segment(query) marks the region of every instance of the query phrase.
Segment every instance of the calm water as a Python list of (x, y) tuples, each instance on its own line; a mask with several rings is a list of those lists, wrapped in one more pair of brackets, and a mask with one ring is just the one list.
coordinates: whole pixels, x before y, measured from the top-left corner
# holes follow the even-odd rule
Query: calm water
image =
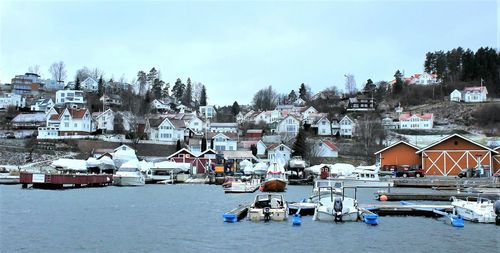
[[(150, 185), (135, 188), (113, 187), (63, 190), (22, 190), (20, 185), (9, 186), (1, 185), (0, 190), (0, 252), (235, 252), (373, 252), (497, 252), (500, 248), (500, 226), (467, 223), (464, 229), (458, 229), (444, 224), (442, 220), (422, 217), (381, 217), (378, 226), (368, 226), (361, 222), (337, 224), (322, 222), (313, 222), (311, 216), (303, 217), (302, 226), (295, 227), (289, 222), (254, 223), (246, 220), (233, 224), (222, 223), (222, 213), (252, 199), (255, 194), (224, 194), (220, 186), (202, 185)], [(288, 201), (299, 200), (310, 195), (310, 186), (290, 186), (285, 196)], [(359, 203), (375, 203), (371, 190), (363, 189)]]

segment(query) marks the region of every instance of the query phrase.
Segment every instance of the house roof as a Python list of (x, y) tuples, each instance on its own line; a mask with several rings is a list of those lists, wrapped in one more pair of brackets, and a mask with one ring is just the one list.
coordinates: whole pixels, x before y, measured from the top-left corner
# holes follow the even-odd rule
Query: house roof
[(170, 159), (177, 156), (178, 154), (182, 153), (186, 153), (194, 157), (198, 157), (195, 155), (189, 150), (185, 148), (183, 148), (179, 150), (167, 157), (167, 159)]
[(498, 153), (498, 151), (496, 151), (483, 145), (478, 143), (459, 134), (452, 134), (454, 135), (450, 135), (440, 140), (425, 147), (421, 149), (416, 152), (417, 154), (422, 152), (435, 146), (445, 141), (454, 137), (457, 137), (462, 139), (466, 141), (474, 144), (484, 149), (491, 151), (495, 153)]
[(72, 118), (83, 118), (85, 114), (88, 110), (84, 108), (85, 109), (79, 109), (71, 108), (66, 110), (70, 111), (69, 112)]
[(404, 144), (415, 149), (415, 150), (419, 150), (420, 149), (416, 146), (411, 144), (404, 141), (401, 141), (394, 143), (391, 145), (389, 145), (389, 146), (382, 149), (374, 153), (376, 155), (389, 149), (400, 144)]
[(465, 87), (463, 91), (466, 92), (473, 92), (477, 91), (478, 92), (487, 91), (486, 87), (484, 86), (476, 86), (472, 87)]
[(259, 134), (263, 133), (263, 130), (262, 129), (249, 129), (247, 130), (247, 134), (250, 133), (261, 133)]
[(45, 113), (31, 113), (27, 114), (19, 114), (10, 122), (15, 123), (19, 123), (38, 122), (45, 122), (46, 120), (46, 118)]
[(220, 135), (221, 135), (226, 138), (229, 139), (235, 139), (239, 136), (235, 133), (209, 133), (209, 137), (212, 139)]
[(280, 144), (272, 144), (267, 147), (267, 150), (271, 150), (276, 149), (281, 146), (285, 146), (284, 147), (291, 151), (292, 149), (286, 145), (282, 143), (278, 143)]
[(217, 154), (217, 152), (215, 150), (211, 149), (206, 149), (206, 150), (202, 152), (199, 156), (202, 156), (206, 154), (206, 153), (210, 153)]
[(333, 151), (338, 151), (338, 147), (332, 142), (328, 140), (324, 140), (323, 142), (327, 147)]
[(433, 119), (433, 113), (418, 113), (414, 114), (408, 113), (404, 113), (399, 116), (399, 120), (409, 120), (411, 117), (415, 116), (419, 118), (424, 120), (428, 120)]
[(164, 118), (149, 118), (148, 120), (150, 127), (154, 127), (155, 128), (161, 125), (161, 123), (166, 119)]
[(233, 122), (226, 123), (212, 122), (214, 123), (210, 123), (210, 127), (236, 127), (239, 125), (236, 123), (231, 123)]
[(244, 159), (252, 159), (258, 161), (258, 160), (252, 153), (252, 151), (240, 151), (242, 150), (235, 151), (231, 151), (226, 150), (220, 152), (224, 155), (224, 159), (239, 159), (237, 160)]

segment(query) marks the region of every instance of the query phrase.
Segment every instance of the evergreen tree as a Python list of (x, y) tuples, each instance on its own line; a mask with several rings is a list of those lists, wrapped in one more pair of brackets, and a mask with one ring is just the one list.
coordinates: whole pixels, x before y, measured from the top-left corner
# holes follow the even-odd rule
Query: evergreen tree
[(305, 102), (307, 99), (307, 90), (304, 83), (303, 82), (300, 86), (299, 91), (299, 98), (303, 99)]
[(158, 99), (160, 99), (162, 96), (162, 92), (163, 92), (162, 88), (164, 85), (164, 81), (160, 80), (159, 78), (155, 78), (153, 81), (152, 88), (153, 98)]
[(207, 142), (206, 138), (202, 138), (201, 146), (201, 150), (202, 152), (206, 150), (207, 150)]
[(304, 129), (302, 128), (300, 128), (295, 141), (293, 145), (293, 156), (300, 156), (305, 157), (307, 153), (307, 146), (306, 139), (307, 137)]
[(231, 108), (231, 111), (234, 117), (235, 116), (240, 112), (240, 107), (238, 103), (236, 102), (238, 101), (234, 101), (234, 102)]
[(80, 79), (77, 77), (75, 81), (75, 84), (74, 89), (77, 90), (81, 90)]
[(144, 96), (146, 92), (147, 88), (146, 90), (147, 80), (147, 76), (145, 72), (143, 71), (139, 71), (137, 75), (137, 82), (139, 86), (139, 94), (140, 96)]
[(372, 91), (377, 88), (376, 87), (376, 86), (371, 79), (368, 79), (364, 88), (364, 91)]
[(400, 94), (402, 92), (403, 86), (403, 77), (402, 73), (398, 70), (397, 70), (394, 76), (395, 78), (395, 83), (393, 85), (393, 93), (396, 94)]
[(288, 96), (288, 101), (289, 103), (293, 103), (297, 100), (297, 96), (294, 90), (291, 90), (291, 91)]
[(185, 84), (183, 84), (180, 78), (178, 78), (175, 83), (172, 89), (172, 94), (178, 101), (182, 101), (183, 96), (184, 94), (185, 88)]
[(207, 104), (207, 99), (206, 88), (203, 84), (202, 89), (200, 95), (200, 106), (206, 106)]
[(101, 75), (98, 81), (98, 93), (99, 97), (103, 96), (105, 87), (104, 88), (104, 83), (102, 75)]
[(161, 91), (161, 98), (165, 98), (169, 96), (170, 83), (166, 83), (163, 87)]
[(180, 138), (179, 140), (178, 138), (176, 145), (176, 151), (178, 151), (182, 149), (181, 144)]
[(258, 151), (257, 148), (258, 147), (254, 144), (253, 143), (250, 147), (250, 149), (253, 155), (256, 156)]
[(187, 81), (186, 88), (183, 97), (183, 101), (184, 105), (189, 106), (191, 106), (192, 102), (192, 86), (190, 78), (188, 78)]

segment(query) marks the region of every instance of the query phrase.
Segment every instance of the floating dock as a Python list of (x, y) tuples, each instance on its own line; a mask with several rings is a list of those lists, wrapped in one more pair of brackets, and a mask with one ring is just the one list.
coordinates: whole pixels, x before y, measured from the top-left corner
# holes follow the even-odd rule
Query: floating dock
[(441, 187), (452, 187), (457, 188), (472, 187), (491, 187), (496, 188), (500, 187), (500, 182), (495, 181), (493, 178), (470, 178), (438, 177), (425, 177), (423, 178), (394, 178), (394, 187), (420, 187), (424, 188)]
[(82, 187), (99, 187), (111, 185), (113, 181), (113, 175), (109, 174), (52, 174), (36, 173), (32, 173), (20, 172), (20, 183), (22, 184), (22, 188), (27, 188), (30, 184), (33, 188), (50, 189), (60, 189), (73, 187), (77, 188)]
[(494, 200), (500, 199), (500, 194), (490, 193), (479, 193), (457, 192), (451, 192), (453, 191), (447, 192), (443, 191), (435, 192), (407, 192), (409, 193), (401, 192), (389, 192), (381, 191), (377, 193), (377, 199), (380, 200), (383, 195), (387, 197), (387, 201), (415, 200), (432, 201), (450, 201), (450, 198), (453, 196), (460, 199), (473, 198), (481, 197), (489, 199)]
[(239, 221), (247, 216), (250, 204), (242, 204), (242, 205), (223, 214), (223, 218), (224, 222), (228, 222), (233, 223)]
[(363, 208), (377, 214), (381, 216), (399, 215), (412, 216), (421, 216), (434, 217), (438, 217), (443, 216), (439, 214), (434, 212), (433, 210), (439, 210), (443, 212), (450, 212), (454, 209), (452, 205), (422, 205), (412, 204), (410, 205), (373, 205), (363, 206)]

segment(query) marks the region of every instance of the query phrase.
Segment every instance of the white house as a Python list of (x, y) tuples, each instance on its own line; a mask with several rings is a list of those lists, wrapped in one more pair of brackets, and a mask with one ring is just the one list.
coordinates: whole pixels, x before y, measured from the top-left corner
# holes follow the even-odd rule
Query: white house
[(240, 111), (236, 116), (236, 122), (240, 124), (243, 123), (245, 118), (243, 113)]
[(439, 84), (440, 82), (437, 75), (435, 74), (430, 74), (425, 72), (421, 74), (419, 73), (417, 73), (410, 77), (410, 84), (423, 85), (428, 85)]
[(265, 111), (261, 112), (254, 117), (254, 120), (255, 124), (259, 124), (261, 122), (265, 122), (266, 124), (270, 124), (279, 121), (281, 118), (281, 112), (278, 110), (268, 110), (270, 111)]
[(107, 110), (103, 112), (101, 112), (93, 113), (92, 115), (96, 121), (97, 129), (101, 129), (104, 132), (112, 132), (114, 129), (114, 112), (110, 109)]
[(332, 128), (330, 120), (326, 117), (322, 117), (315, 123), (315, 127), (316, 125), (318, 130), (317, 134), (323, 136), (328, 136), (332, 135)]
[(312, 106), (310, 106), (301, 113), (302, 119), (306, 120), (309, 119), (311, 114), (316, 114), (319, 112)]
[(85, 80), (80, 83), (81, 88), (85, 91), (94, 92), (98, 90), (98, 81), (91, 77), (87, 77)]
[(43, 99), (43, 98), (35, 101), (31, 106), (31, 111), (39, 111), (48, 112), (48, 110), (54, 106), (54, 102), (51, 98), (47, 98)]
[(214, 117), (215, 117), (216, 113), (214, 106), (208, 105), (206, 106), (201, 106), (200, 105), (199, 110), (201, 117), (202, 117), (206, 119), (210, 119)]
[(386, 117), (382, 119), (382, 125), (384, 128), (385, 129), (398, 129), (399, 127), (399, 123), (394, 121), (391, 117)]
[(56, 91), (56, 99), (55, 103), (58, 104), (68, 104), (79, 105), (84, 104), (86, 103), (85, 99), (84, 92), (79, 90), (60, 90)]
[(177, 111), (178, 109), (179, 113), (188, 113), (192, 112), (192, 109), (189, 107), (182, 104), (181, 104), (177, 106)]
[(95, 130), (90, 112), (86, 108), (80, 109), (70, 108), (66, 108), (61, 112), (57, 114), (57, 110), (52, 107), (47, 115), (47, 122), (46, 127), (42, 127), (38, 128), (38, 139), (49, 138), (53, 138), (59, 136), (82, 135), (88, 135)]
[(399, 116), (400, 128), (401, 129), (432, 129), (433, 127), (433, 114), (431, 113), (422, 113), (414, 114), (408, 113), (404, 113)]
[(25, 98), (21, 95), (13, 93), (2, 93), (4, 94), (0, 94), (0, 109), (5, 109), (9, 107), (9, 106), (20, 107), (24, 107), (26, 106), (26, 102)]
[(122, 100), (120, 96), (115, 94), (109, 94), (111, 95), (106, 94), (102, 96), (101, 96), (99, 100), (103, 103), (108, 106), (118, 106), (122, 104)]
[(313, 145), (315, 145), (314, 151), (315, 149), (314, 156), (316, 157), (329, 158), (338, 157), (338, 147), (332, 142), (328, 140), (323, 140), (318, 142), (317, 142)]
[(151, 107), (159, 111), (164, 111), (169, 110), (171, 109), (170, 104), (160, 100), (156, 99), (151, 103)]
[(190, 119), (187, 124), (187, 127), (198, 133), (200, 133), (204, 131), (205, 129), (205, 124), (203, 120), (202, 120), (194, 114), (193, 113)]
[(185, 128), (185, 124), (183, 120), (173, 119), (166, 117), (162, 118), (151, 118), (146, 121), (146, 131), (148, 134), (150, 140), (165, 142), (171, 143), (173, 144), (177, 142), (177, 140), (184, 140)]
[(267, 145), (261, 140), (259, 140), (256, 144), (257, 152), (257, 156), (261, 156), (265, 155), (265, 153), (267, 149)]
[(220, 133), (219, 133), (212, 137), (212, 145), (214, 150), (219, 151), (224, 151), (228, 150), (232, 151), (237, 150), (237, 140), (233, 140), (234, 136), (227, 133), (226, 134)]
[(485, 86), (479, 86), (477, 87), (467, 87), (462, 91), (463, 95), (463, 101), (467, 103), (474, 103), (485, 102), (487, 99), (487, 94), (488, 94), (487, 90)]
[(211, 122), (210, 125), (209, 130), (210, 128), (210, 132), (225, 133), (237, 133), (238, 131), (238, 124), (236, 123), (225, 123)]
[(355, 122), (346, 115), (339, 121), (340, 130), (339, 128), (340, 134), (340, 136), (351, 137), (352, 137), (355, 131)]
[(284, 165), (287, 164), (290, 159), (292, 151), (293, 150), (284, 144), (275, 144), (269, 146), (267, 152), (268, 150), (268, 160), (271, 162), (279, 162)]
[(456, 89), (450, 93), (450, 101), (455, 102), (461, 102), (463, 100), (462, 96), (462, 92)]
[(289, 115), (279, 122), (276, 128), (276, 133), (290, 137), (295, 137), (298, 133), (301, 125), (301, 121), (295, 117), (291, 115)]

